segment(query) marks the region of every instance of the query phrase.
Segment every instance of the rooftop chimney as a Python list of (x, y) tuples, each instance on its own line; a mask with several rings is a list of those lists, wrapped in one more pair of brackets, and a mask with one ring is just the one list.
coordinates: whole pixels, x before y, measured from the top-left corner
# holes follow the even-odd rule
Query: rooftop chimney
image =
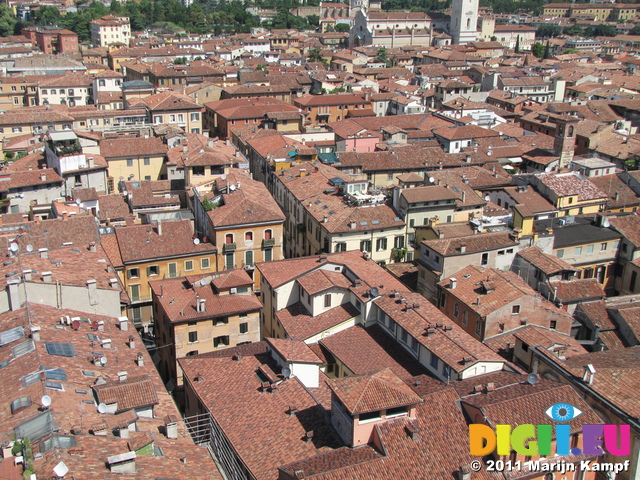
[(128, 331), (128, 320), (129, 320), (127, 316), (120, 316), (119, 318), (118, 316), (119, 327), (121, 331)]
[(417, 426), (413, 425), (410, 424), (405, 427), (407, 433), (409, 437), (410, 438), (415, 441), (419, 439), (419, 429)]
[(126, 371), (121, 371), (117, 373), (119, 381), (122, 382), (123, 382), (127, 380), (128, 372)]
[(468, 465), (465, 465), (461, 466), (458, 472), (458, 479), (461, 480), (471, 480), (471, 469)]
[(125, 453), (108, 457), (107, 462), (112, 473), (132, 474), (136, 474), (136, 464), (135, 466), (136, 453), (135, 451), (131, 451)]
[(173, 415), (169, 415), (164, 418), (166, 435), (168, 439), (178, 439), (178, 424), (177, 426), (178, 421), (177, 417)]
[(46, 248), (40, 248), (39, 250), (41, 259), (42, 258), (47, 258), (49, 257), (48, 253), (48, 249)]
[(451, 280), (450, 281), (449, 288), (452, 290), (456, 288), (457, 280), (457, 279), (453, 277), (449, 279)]
[(139, 351), (136, 362), (139, 367), (143, 367), (144, 365), (144, 356), (141, 351), (140, 353)]
[(52, 281), (52, 275), (51, 271), (44, 271), (46, 272), (42, 272), (42, 279), (44, 283), (51, 283)]
[(197, 298), (197, 302), (196, 306), (197, 312), (204, 313), (202, 312), (206, 312), (206, 301), (205, 299)]
[(466, 243), (462, 243), (460, 246), (460, 252), (462, 253), (466, 253), (466, 247), (467, 247)]
[(91, 252), (95, 252), (97, 251), (97, 247), (96, 242), (91, 242), (89, 245), (89, 251)]
[(583, 376), (583, 381), (588, 384), (592, 386), (594, 379), (596, 371), (592, 364), (588, 364), (583, 366), (584, 371)]
[(45, 182), (47, 180), (46, 173), (41, 173), (40, 177), (41, 181)]
[(305, 432), (305, 440), (307, 443), (311, 443), (313, 439), (314, 434), (313, 430), (312, 430)]

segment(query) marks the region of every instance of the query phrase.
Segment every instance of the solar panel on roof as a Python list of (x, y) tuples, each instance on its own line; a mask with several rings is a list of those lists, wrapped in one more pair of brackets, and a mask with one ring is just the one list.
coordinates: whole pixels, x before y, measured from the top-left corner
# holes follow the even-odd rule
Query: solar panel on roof
[(379, 220), (372, 220), (371, 223), (372, 225), (376, 225), (380, 224)]
[(49, 342), (45, 342), (45, 347), (48, 354), (53, 355), (68, 357), (75, 357), (76, 355), (75, 349), (73, 345), (69, 343)]
[(394, 221), (398, 222), (403, 221), (398, 217), (394, 217)]
[(368, 222), (366, 221), (361, 221), (360, 224), (362, 226), (368, 226)]
[(63, 387), (61, 382), (45, 381), (45, 386), (48, 388), (50, 388), (58, 390), (63, 391)]
[(321, 203), (321, 200), (317, 200), (313, 203), (315, 204), (316, 204), (316, 205)]
[(12, 348), (12, 354), (13, 358), (18, 358), (36, 349), (33, 341), (30, 339), (17, 345)]
[(23, 337), (24, 337), (24, 327), (20, 326), (1, 332), (0, 333), (0, 347), (8, 344)]

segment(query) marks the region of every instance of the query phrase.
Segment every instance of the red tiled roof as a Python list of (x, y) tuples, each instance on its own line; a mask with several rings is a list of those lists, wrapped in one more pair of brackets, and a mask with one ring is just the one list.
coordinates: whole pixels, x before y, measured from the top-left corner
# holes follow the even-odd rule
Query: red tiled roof
[(547, 275), (551, 276), (563, 271), (578, 271), (566, 262), (553, 255), (546, 254), (538, 247), (534, 246), (520, 251), (516, 254), (521, 257)]
[(109, 381), (103, 384), (97, 384), (92, 387), (97, 395), (98, 401), (107, 405), (117, 403), (117, 412), (143, 407), (155, 405), (159, 402), (153, 383), (147, 375), (131, 376), (123, 381), (117, 380)]
[(167, 146), (163, 143), (162, 139), (157, 137), (143, 138), (137, 138), (111, 139), (105, 139), (100, 142), (101, 155), (107, 159), (130, 156), (165, 156), (167, 152)]
[(606, 295), (604, 291), (598, 282), (598, 280), (594, 278), (595, 279), (576, 279), (569, 281), (559, 281), (549, 282), (550, 287), (555, 290), (557, 288), (556, 298), (563, 303), (571, 303), (597, 299), (603, 299)]
[[(206, 410), (210, 413), (221, 428), (231, 444), (251, 473), (258, 480), (268, 480), (277, 477), (277, 468), (286, 462), (297, 461), (340, 446), (325, 415), (325, 410), (311, 395), (295, 377), (280, 383), (277, 389), (270, 393), (261, 391), (261, 381), (256, 373), (263, 365), (279, 372), (279, 367), (267, 353), (243, 354), (239, 361), (230, 356), (213, 356), (201, 355), (178, 359), (185, 376), (185, 383), (189, 382)], [(313, 430), (313, 442), (304, 442), (306, 432)], [(299, 414), (289, 415), (289, 406), (295, 406)], [(199, 375), (202, 380), (197, 382), (192, 379)]]
[(466, 245), (465, 254), (494, 250), (502, 248), (512, 248), (518, 245), (516, 241), (512, 239), (509, 232), (492, 232), (452, 238), (447, 239), (423, 240), (423, 244), (440, 254), (444, 256), (457, 255), (463, 254), (461, 251), (462, 246)]
[(311, 315), (301, 302), (297, 302), (276, 312), (276, 317), (283, 327), (287, 335), (293, 339), (304, 340), (321, 333), (331, 328), (341, 324), (355, 317), (360, 313), (351, 303), (347, 303), (337, 306), (315, 316)]
[(372, 375), (354, 376), (333, 379), (326, 381), (329, 387), (351, 414), (358, 414), (420, 403), (422, 399), (395, 374), (388, 367)]
[(202, 243), (195, 245), (192, 239), (193, 232), (189, 220), (162, 222), (162, 236), (158, 232), (158, 227), (149, 224), (117, 227), (116, 234), (123, 262), (128, 263), (149, 259), (189, 254), (196, 255), (215, 252), (216, 247), (209, 243)]
[(614, 217), (610, 217), (609, 221), (613, 228), (619, 232), (628, 240), (636, 246), (640, 246), (640, 216), (636, 215), (625, 215), (627, 216)]
[(427, 374), (427, 370), (396, 341), (383, 331), (379, 325), (375, 324), (365, 329), (362, 325), (356, 325), (340, 332), (335, 333), (320, 340), (319, 344), (356, 375), (370, 374), (388, 367), (403, 380), (418, 375)]
[(266, 341), (272, 349), (274, 349), (281, 358), (286, 362), (301, 363), (322, 364), (322, 360), (302, 341), (290, 338), (286, 339), (267, 338)]

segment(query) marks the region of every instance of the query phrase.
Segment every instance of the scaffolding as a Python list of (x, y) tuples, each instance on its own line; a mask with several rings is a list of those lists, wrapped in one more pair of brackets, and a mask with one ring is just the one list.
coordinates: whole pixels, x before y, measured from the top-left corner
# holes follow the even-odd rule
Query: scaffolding
[(205, 413), (189, 417), (184, 418), (185, 425), (194, 442), (196, 445), (206, 447), (209, 451), (225, 480), (255, 480), (255, 478), (244, 464), (220, 427), (209, 413)]

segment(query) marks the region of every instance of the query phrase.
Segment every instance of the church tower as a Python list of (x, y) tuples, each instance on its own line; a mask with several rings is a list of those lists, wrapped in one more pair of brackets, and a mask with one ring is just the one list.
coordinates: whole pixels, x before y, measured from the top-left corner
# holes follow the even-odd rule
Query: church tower
[(452, 38), (452, 43), (462, 45), (476, 41), (476, 35), (478, 15), (479, 0), (452, 0), (452, 9), (450, 25), (450, 31)]

